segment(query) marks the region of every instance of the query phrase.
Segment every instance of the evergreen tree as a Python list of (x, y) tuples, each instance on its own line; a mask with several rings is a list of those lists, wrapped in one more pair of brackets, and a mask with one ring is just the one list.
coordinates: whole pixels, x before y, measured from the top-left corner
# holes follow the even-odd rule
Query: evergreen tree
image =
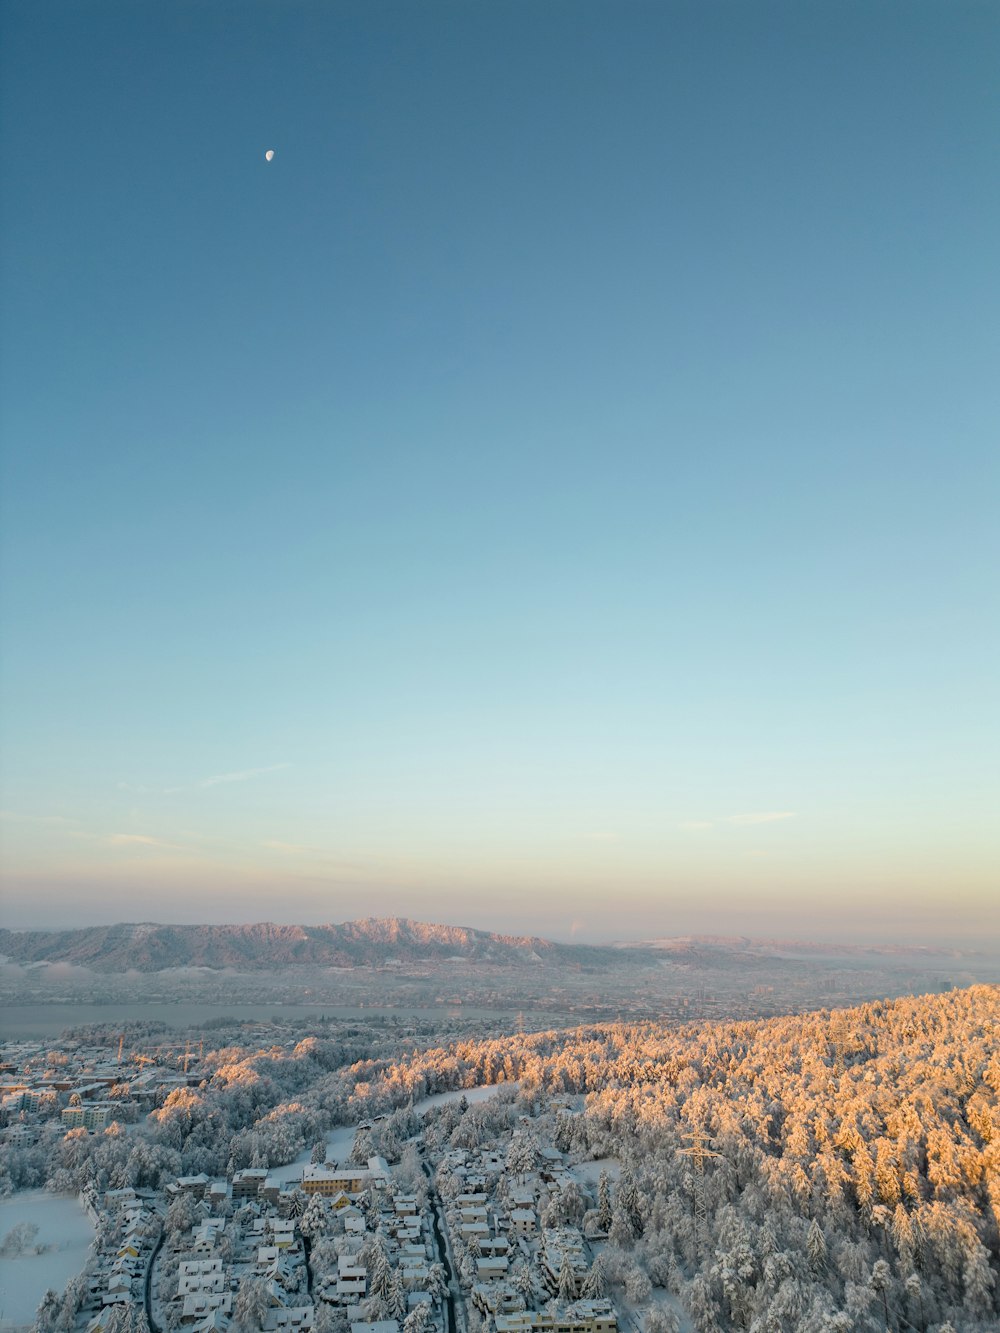
[(369, 1158), (376, 1154), (370, 1133), (366, 1130), (359, 1130), (356, 1135), (349, 1160), (352, 1164), (363, 1166), (367, 1164)]
[(585, 1278), (582, 1287), (582, 1296), (587, 1299), (597, 1299), (605, 1296), (607, 1287), (604, 1263), (602, 1257), (598, 1255)]
[(806, 1251), (812, 1270), (819, 1275), (826, 1269), (827, 1249), (824, 1235), (815, 1217), (811, 1222), (807, 1236), (806, 1245)]
[(623, 1213), (627, 1221), (632, 1236), (637, 1237), (642, 1234), (643, 1225), (638, 1188), (633, 1173), (629, 1167), (625, 1166), (622, 1170), (616, 1195), (616, 1209)]
[(888, 1293), (891, 1282), (891, 1270), (886, 1260), (877, 1260), (873, 1266), (870, 1278), (870, 1287), (881, 1299), (883, 1307), (885, 1327), (889, 1329)]
[(104, 1333), (133, 1333), (134, 1327), (134, 1313), (131, 1304), (119, 1303), (112, 1306), (104, 1325)]
[(525, 1300), (527, 1308), (531, 1308), (535, 1299), (535, 1284), (533, 1275), (529, 1264), (521, 1262), (517, 1267), (513, 1278), (513, 1282), (516, 1289)]
[(568, 1252), (564, 1250), (558, 1276), (558, 1293), (560, 1300), (569, 1303), (575, 1299), (577, 1286), (576, 1277)]
[(368, 1259), (369, 1279), (369, 1293), (387, 1305), (392, 1284), (392, 1273), (384, 1245), (380, 1236), (376, 1235), (373, 1239)]
[(271, 1305), (271, 1299), (266, 1282), (260, 1278), (252, 1276), (243, 1278), (239, 1283), (233, 1306), (234, 1317), (246, 1330), (259, 1330), (266, 1314)]
[(598, 1185), (598, 1223), (600, 1230), (606, 1233), (610, 1230), (613, 1214), (610, 1175), (603, 1169), (600, 1174)]
[(55, 1290), (49, 1288), (45, 1292), (37, 1309), (34, 1322), (32, 1326), (32, 1333), (51, 1333), (61, 1310), (62, 1304), (61, 1298)]
[(420, 1300), (405, 1317), (402, 1328), (402, 1333), (428, 1333), (428, 1328), (430, 1321), (430, 1313), (426, 1302)]
[(321, 1237), (325, 1230), (327, 1221), (325, 1205), (320, 1195), (316, 1194), (312, 1196), (301, 1217), (299, 1223), (300, 1230), (304, 1236), (313, 1241)]
[(386, 1297), (386, 1305), (390, 1318), (399, 1321), (403, 1319), (406, 1313), (406, 1299), (398, 1268), (391, 1271), (388, 1293)]

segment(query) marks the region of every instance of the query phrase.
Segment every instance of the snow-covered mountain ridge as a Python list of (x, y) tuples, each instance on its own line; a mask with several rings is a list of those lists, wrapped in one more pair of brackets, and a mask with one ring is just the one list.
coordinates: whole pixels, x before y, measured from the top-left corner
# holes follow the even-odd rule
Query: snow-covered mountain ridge
[(256, 970), (302, 965), (336, 967), (383, 966), (389, 963), (442, 962), (454, 958), (498, 967), (549, 962), (574, 966), (622, 966), (621, 954), (609, 947), (563, 944), (536, 937), (494, 934), (465, 927), (423, 923), (399, 918), (373, 919), (315, 926), (260, 923), (240, 925), (193, 925), (121, 924), (60, 931), (0, 931), (0, 953), (16, 963), (65, 962), (109, 973), (131, 970), (150, 972), (179, 967)]

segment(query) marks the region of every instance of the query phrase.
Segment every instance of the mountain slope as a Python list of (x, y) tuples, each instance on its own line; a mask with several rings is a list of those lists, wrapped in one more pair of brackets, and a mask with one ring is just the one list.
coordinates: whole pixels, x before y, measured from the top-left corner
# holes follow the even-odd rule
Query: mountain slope
[[(560, 944), (540, 938), (498, 935), (462, 927), (428, 924), (395, 918), (313, 926), (275, 924), (174, 926), (151, 924), (122, 924), (64, 931), (0, 932), (0, 954), (17, 963), (66, 962), (108, 973), (128, 971), (152, 972), (175, 967), (233, 968), (243, 971), (302, 965), (330, 967), (381, 966), (389, 962), (412, 963), (458, 959), (490, 966), (538, 965), (544, 962), (576, 967), (622, 967), (621, 953), (610, 948)], [(636, 950), (635, 961), (647, 961)]]

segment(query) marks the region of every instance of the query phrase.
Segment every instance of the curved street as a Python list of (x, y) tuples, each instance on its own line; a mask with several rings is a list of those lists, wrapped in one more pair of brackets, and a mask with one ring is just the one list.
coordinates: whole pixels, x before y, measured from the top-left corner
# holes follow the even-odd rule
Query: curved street
[(146, 1317), (152, 1333), (161, 1333), (161, 1329), (154, 1319), (152, 1309), (151, 1288), (152, 1276), (155, 1263), (165, 1238), (165, 1228), (161, 1225), (160, 1234), (150, 1256), (146, 1271), (144, 1285), (144, 1302)]
[(433, 1173), (425, 1161), (422, 1166), (429, 1179), (429, 1192), (428, 1196), (432, 1211), (433, 1228), (438, 1251), (439, 1260), (442, 1265), (447, 1283), (446, 1305), (448, 1324), (446, 1333), (457, 1333), (456, 1295), (455, 1291), (456, 1281), (450, 1258), (446, 1229), (441, 1212), (441, 1202), (434, 1185)]

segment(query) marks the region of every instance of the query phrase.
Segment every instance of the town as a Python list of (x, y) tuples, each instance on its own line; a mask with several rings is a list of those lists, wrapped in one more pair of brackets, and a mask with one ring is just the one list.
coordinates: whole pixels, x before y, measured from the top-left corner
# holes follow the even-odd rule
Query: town
[[(86, 1184), (78, 1199), (96, 1229), (92, 1260), (64, 1293), (46, 1292), (35, 1319), (38, 1329), (107, 1333), (136, 1329), (222, 1333), (228, 1328), (363, 1333), (526, 1333), (615, 1333), (623, 1314), (613, 1303), (600, 1250), (615, 1226), (628, 1229), (638, 1208), (634, 1181), (614, 1162), (574, 1162), (566, 1151), (583, 1098), (563, 1097), (524, 1110), (515, 1082), (452, 1092), (334, 1129), (288, 1164), (232, 1165), (225, 1175), (183, 1174), (156, 1189), (142, 1183), (134, 1164)], [(121, 1040), (117, 1052), (100, 1045), (48, 1053), (27, 1043), (7, 1050), (2, 1097), (3, 1143), (12, 1151), (28, 1149), (57, 1124), (64, 1152), (97, 1136), (135, 1140), (140, 1118), (168, 1116), (205, 1078), (197, 1048), (172, 1046), (165, 1066), (144, 1055), (123, 1066)], [(648, 1298), (651, 1284), (635, 1271), (631, 1295)]]
[(423, 1031), (417, 1022), (227, 1023), (173, 1033), (143, 1022), (125, 1030), (69, 1028), (55, 1044), (15, 1041), (0, 1049), (0, 1323), (5, 1333), (281, 1333), (701, 1333), (754, 1328), (783, 1333), (991, 1333), (996, 1327), (996, 1174), (1000, 987), (978, 987), (751, 1022), (613, 1023), (540, 1031)]

